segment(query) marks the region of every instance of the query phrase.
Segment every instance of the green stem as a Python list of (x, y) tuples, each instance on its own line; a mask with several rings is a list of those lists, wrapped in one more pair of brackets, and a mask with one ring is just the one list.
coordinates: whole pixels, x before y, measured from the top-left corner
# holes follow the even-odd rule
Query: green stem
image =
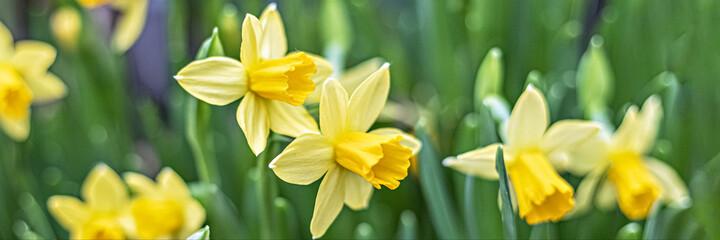
[(188, 98), (186, 116), (187, 121), (186, 125), (187, 129), (187, 138), (194, 157), (200, 181), (207, 183), (211, 183), (220, 186), (220, 180), (215, 159), (212, 155), (212, 145), (210, 139), (207, 138), (207, 131), (209, 127), (210, 112), (209, 105), (190, 96)]
[(268, 239), (273, 238), (273, 231), (271, 228), (271, 224), (273, 216), (272, 202), (275, 198), (273, 191), (269, 191), (270, 188), (268, 178), (268, 163), (270, 162), (273, 155), (275, 146), (274, 133), (272, 133), (268, 137), (269, 141), (265, 150), (262, 154), (256, 158), (257, 162), (256, 170), (257, 172), (257, 183), (256, 181), (257, 197), (259, 212), (260, 226), (261, 230), (260, 237), (263, 239)]

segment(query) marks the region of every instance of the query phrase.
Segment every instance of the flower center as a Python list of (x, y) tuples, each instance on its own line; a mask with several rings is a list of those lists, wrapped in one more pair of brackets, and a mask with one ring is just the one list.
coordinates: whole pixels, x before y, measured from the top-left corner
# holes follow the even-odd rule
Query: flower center
[(315, 85), (310, 77), (313, 74), (317, 72), (317, 68), (313, 60), (307, 56), (304, 52), (297, 52), (278, 59), (264, 60), (252, 67), (248, 72), (250, 90), (265, 98), (281, 101), (297, 106), (302, 105), (307, 97), (315, 90)]
[(29, 107), (32, 101), (32, 93), (29, 88), (24, 82), (22, 78), (14, 69), (11, 65), (4, 63), (0, 63), (0, 114), (11, 119), (20, 119), (27, 116)]
[(134, 219), (138, 235), (142, 238), (151, 239), (155, 239), (161, 237), (174, 237), (182, 227), (184, 222), (184, 215), (183, 210), (177, 202), (173, 201), (159, 200), (146, 197), (142, 197), (135, 200), (131, 203), (131, 212)]
[(396, 189), (400, 184), (399, 180), (403, 179), (408, 175), (407, 171), (410, 165), (410, 158), (412, 155), (412, 151), (398, 142), (403, 138), (400, 136), (388, 136), (371, 134), (367, 133), (354, 132), (347, 134), (343, 140), (336, 144), (335, 149), (336, 161), (345, 168), (356, 173), (372, 183), (374, 187), (380, 189), (382, 184), (390, 189)]
[(90, 221), (89, 221), (80, 228), (78, 234), (80, 235), (72, 238), (89, 239), (124, 239), (125, 235), (123, 229), (119, 223), (114, 217), (105, 214), (101, 214), (92, 217)]
[(661, 191), (656, 182), (646, 169), (638, 154), (625, 152), (611, 155), (612, 165), (608, 171), (607, 176), (615, 185), (616, 192), (619, 198), (618, 202), (621, 209), (626, 216), (631, 219), (641, 219), (647, 217), (650, 209), (655, 200), (660, 194)]
[(525, 218), (528, 224), (535, 224), (550, 221), (557, 221), (574, 206), (573, 193), (572, 187), (557, 174), (541, 152), (533, 150), (519, 155), (508, 167), (509, 176), (513, 184), (516, 192), (520, 217)]

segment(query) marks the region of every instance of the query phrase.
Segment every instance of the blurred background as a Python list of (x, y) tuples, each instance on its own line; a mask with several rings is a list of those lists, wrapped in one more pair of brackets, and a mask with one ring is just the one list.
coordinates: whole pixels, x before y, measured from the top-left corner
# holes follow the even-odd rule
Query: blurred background
[[(652, 155), (670, 164), (688, 184), (694, 204), (682, 210), (665, 209), (658, 218), (661, 236), (671, 238), (719, 238), (720, 158), (716, 158), (720, 144), (720, 29), (720, 1), (622, 0), (348, 0), (277, 0), (285, 27), (290, 51), (299, 50), (326, 56), (340, 71), (377, 56), (391, 63), (391, 97), (396, 115), (403, 117), (382, 119), (375, 126), (394, 126), (413, 132), (420, 108), (427, 120), (419, 136), (430, 150), (420, 155), (420, 163), (396, 191), (376, 190), (367, 210), (355, 211), (345, 207), (324, 238), (503, 238), (497, 202), (498, 183), (472, 178), (440, 166), (442, 159), (495, 141), (497, 134), (472, 128), (479, 114), (474, 107), (474, 89), (478, 67), (490, 49), (497, 46), (502, 52), (502, 93), (511, 106), (523, 90), (529, 72), (548, 98), (552, 120), (586, 117), (577, 99), (577, 69), (581, 58), (592, 42), (605, 54), (611, 83), (606, 111), (610, 123), (617, 125), (630, 105), (639, 105), (653, 93), (662, 96), (665, 115)], [(58, 56), (50, 71), (59, 76), (70, 88), (66, 99), (33, 108), (31, 133), (28, 141), (19, 144), (0, 134), (0, 209), (0, 238), (67, 238), (67, 233), (49, 216), (45, 204), (48, 197), (57, 194), (77, 196), (83, 179), (96, 163), (106, 163), (118, 172), (137, 171), (153, 177), (163, 167), (172, 167), (189, 183), (199, 179), (191, 144), (188, 140), (188, 106), (192, 99), (171, 77), (194, 58), (201, 44), (217, 26), (226, 56), (239, 59), (240, 27), (246, 12), (258, 16), (270, 1), (253, 0), (150, 0), (146, 24), (140, 38), (125, 54), (112, 51), (108, 43), (119, 12), (109, 6), (87, 10), (73, 0), (0, 0), (0, 20), (10, 29), (16, 40), (35, 39), (57, 46)], [(211, 117), (200, 123), (209, 130), (202, 144), (212, 147), (209, 156), (215, 160), (211, 184), (192, 184), (193, 192), (206, 208), (212, 238), (261, 238), (255, 188), (259, 176), (268, 178), (268, 190), (280, 197), (272, 199), (274, 238), (310, 238), (309, 227), (318, 182), (304, 187), (281, 182), (269, 169), (258, 176), (255, 160), (235, 119), (236, 102), (227, 106), (207, 108)], [(519, 238), (614, 238), (631, 222), (618, 210), (606, 212), (595, 210), (580, 218), (532, 227), (518, 220)], [(82, 18), (76, 44), (62, 38), (63, 28), (51, 23), (59, 8), (76, 9)], [(281, 144), (270, 150), (277, 154), (291, 139), (275, 136)], [(563, 174), (575, 188), (582, 178)], [(435, 181), (435, 187), (426, 186), (427, 181)], [(646, 221), (634, 222), (646, 227)]]

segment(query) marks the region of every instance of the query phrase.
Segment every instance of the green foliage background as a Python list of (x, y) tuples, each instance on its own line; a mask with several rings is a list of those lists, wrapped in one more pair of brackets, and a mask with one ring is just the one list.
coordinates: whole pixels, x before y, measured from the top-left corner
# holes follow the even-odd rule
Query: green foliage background
[[(640, 104), (653, 93), (662, 96), (665, 114), (660, 134), (652, 155), (671, 164), (689, 186), (694, 203), (687, 209), (662, 208), (647, 221), (631, 222), (618, 210), (606, 212), (595, 210), (585, 216), (567, 221), (529, 226), (516, 218), (518, 238), (719, 238), (720, 157), (716, 157), (720, 144), (720, 29), (720, 1), (622, 0), (407, 0), (277, 1), (288, 34), (289, 48), (320, 54), (347, 68), (378, 55), (391, 63), (391, 100), (427, 110), (418, 126), (385, 121), (376, 125), (393, 125), (416, 133), (426, 145), (419, 157), (419, 170), (411, 174), (396, 191), (376, 190), (368, 209), (356, 212), (345, 207), (324, 238), (503, 238), (503, 228), (497, 204), (498, 183), (468, 177), (441, 166), (442, 159), (498, 140), (488, 112), (474, 108), (474, 89), (478, 67), (491, 47), (503, 50), (504, 82), (500, 93), (512, 104), (522, 91), (531, 69), (543, 76), (536, 80), (549, 100), (552, 120), (586, 117), (577, 97), (576, 80), (578, 65), (594, 34), (602, 37), (614, 88), (610, 89), (607, 105), (602, 108), (610, 123), (618, 124), (629, 104)], [(193, 193), (206, 207), (212, 238), (310, 238), (309, 227), (317, 185), (299, 186), (283, 183), (266, 168), (260, 169), (244, 138), (234, 118), (237, 103), (218, 108), (195, 102), (172, 78), (172, 74), (192, 60), (201, 43), (218, 25), (225, 55), (238, 58), (240, 39), (239, 27), (246, 12), (259, 15), (268, 2), (256, 0), (151, 0), (160, 13), (153, 21), (165, 21), (167, 55), (157, 71), (167, 73), (164, 79), (156, 79), (168, 88), (159, 98), (137, 88), (135, 60), (146, 57), (140, 51), (121, 56), (110, 51), (93, 14), (83, 10), (83, 28), (77, 52), (59, 48), (58, 57), (51, 69), (69, 86), (69, 96), (56, 103), (33, 108), (31, 137), (25, 143), (14, 143), (3, 134), (0, 138), (0, 238), (67, 238), (67, 234), (48, 214), (44, 203), (50, 195), (78, 195), (83, 178), (95, 164), (104, 162), (119, 172), (136, 171), (153, 176), (164, 166), (171, 167), (192, 184)], [(54, 43), (48, 19), (57, 7), (67, 5), (82, 9), (72, 0), (0, 1), (0, 18), (18, 39), (34, 39)], [(200, 183), (187, 121), (193, 118), (191, 109), (205, 118), (197, 119), (207, 156), (214, 161), (208, 183)], [(290, 139), (275, 134), (276, 145), (260, 161), (274, 157)], [(271, 227), (261, 226), (259, 206), (269, 206)], [(563, 175), (575, 188), (581, 178)], [(276, 199), (257, 197), (260, 191)]]

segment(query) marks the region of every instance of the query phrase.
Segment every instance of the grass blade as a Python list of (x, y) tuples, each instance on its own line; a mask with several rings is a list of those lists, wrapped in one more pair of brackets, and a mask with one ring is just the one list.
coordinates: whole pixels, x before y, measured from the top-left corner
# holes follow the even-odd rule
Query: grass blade
[(501, 213), (505, 238), (506, 239), (517, 239), (517, 235), (516, 228), (514, 220), (514, 216), (510, 194), (510, 190), (504, 162), (503, 150), (502, 146), (499, 146), (496, 153), (496, 168), (499, 176), (500, 188), (500, 193), (502, 204), (501, 209)]

